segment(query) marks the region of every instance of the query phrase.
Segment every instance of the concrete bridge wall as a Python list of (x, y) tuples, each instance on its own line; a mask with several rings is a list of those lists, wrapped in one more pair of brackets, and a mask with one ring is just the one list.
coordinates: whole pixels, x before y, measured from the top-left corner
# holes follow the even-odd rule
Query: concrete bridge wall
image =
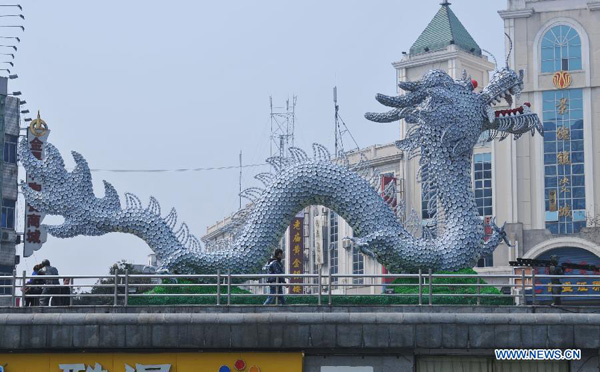
[(326, 365), (372, 366), (374, 372), (414, 370), (416, 358), (420, 355), (478, 355), (491, 357), (495, 348), (582, 348), (584, 359), (571, 362), (571, 371), (598, 371), (598, 358), (600, 347), (600, 313), (533, 313), (531, 309), (521, 308), (512, 313), (474, 312), (475, 308), (456, 309), (463, 312), (438, 312), (445, 309), (424, 307), (422, 313), (406, 312), (295, 312), (291, 309), (262, 308), (265, 312), (246, 313), (239, 309), (232, 312), (180, 312), (158, 313), (160, 308), (146, 309), (152, 313), (122, 313), (123, 308), (103, 309), (109, 313), (97, 313), (102, 309), (80, 309), (76, 312), (60, 312), (68, 309), (51, 309), (52, 313), (30, 312), (37, 310), (24, 309), (19, 313), (0, 313), (0, 353), (13, 352), (135, 352), (193, 351), (216, 352), (287, 351), (304, 353), (304, 371), (316, 372)]
[(334, 351), (358, 349), (366, 351), (417, 349), (567, 348), (600, 349), (600, 314), (530, 314), (396, 313), (277, 313), (244, 313), (116, 314), (81, 313), (45, 314), (0, 314), (0, 349), (5, 351), (130, 349), (255, 350), (302, 350), (307, 351), (328, 349)]

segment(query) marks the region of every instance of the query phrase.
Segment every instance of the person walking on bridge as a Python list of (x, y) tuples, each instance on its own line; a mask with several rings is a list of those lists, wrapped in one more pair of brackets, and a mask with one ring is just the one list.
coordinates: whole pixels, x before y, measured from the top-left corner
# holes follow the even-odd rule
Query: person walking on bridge
[[(272, 304), (274, 301), (279, 304), (285, 305), (285, 299), (283, 296), (283, 292), (284, 288), (285, 278), (281, 277), (269, 277), (267, 280), (268, 283), (276, 283), (279, 285), (271, 286), (269, 287), (270, 291), (270, 295), (265, 302), (264, 305)], [(285, 269), (282, 262), (283, 253), (283, 249), (277, 248), (274, 252), (273, 257), (269, 261), (267, 267), (268, 273), (272, 275), (285, 274)]]
[[(51, 295), (59, 293), (59, 287), (44, 287), (41, 294), (44, 296), (40, 298), (40, 306), (50, 306), (50, 301)], [(41, 262), (42, 268), (39, 273), (43, 275), (60, 275), (57, 269), (51, 265), (49, 260), (46, 259)], [(45, 285), (59, 285), (59, 281), (58, 278), (49, 278), (45, 280)]]
[[(553, 300), (551, 305), (561, 305), (562, 284), (560, 279), (554, 276), (551, 280), (552, 294), (554, 295), (552, 296)], [(549, 268), (549, 275), (564, 275), (564, 271), (562, 267), (558, 263), (558, 255), (552, 255), (550, 260), (552, 262)]]

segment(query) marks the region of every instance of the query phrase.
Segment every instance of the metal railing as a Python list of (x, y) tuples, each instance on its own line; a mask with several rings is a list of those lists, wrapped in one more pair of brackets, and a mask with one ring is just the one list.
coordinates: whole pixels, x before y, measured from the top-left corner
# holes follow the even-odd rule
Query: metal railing
[[(276, 305), (283, 297), (288, 303), (314, 305), (358, 304), (364, 305), (403, 304), (426, 306), (441, 304), (497, 305), (543, 305), (561, 298), (566, 301), (570, 298), (600, 304), (600, 275), (537, 275), (533, 272), (527, 275), (523, 270), (520, 275), (505, 275), (437, 274), (419, 271), (415, 274), (337, 274), (333, 275), (311, 274), (284, 274), (280, 275), (219, 273), (209, 275), (145, 274), (83, 275), (31, 276), (24, 273), (20, 276), (0, 276), (0, 302), (12, 307), (39, 306), (40, 302), (54, 306), (97, 305), (125, 306), (154, 305), (173, 305), (177, 304), (225, 306), (236, 305), (260, 305), (272, 292)], [(552, 279), (559, 280), (562, 284), (549, 284)], [(283, 295), (277, 294), (277, 287), (282, 287)], [(552, 294), (552, 287), (561, 289)]]

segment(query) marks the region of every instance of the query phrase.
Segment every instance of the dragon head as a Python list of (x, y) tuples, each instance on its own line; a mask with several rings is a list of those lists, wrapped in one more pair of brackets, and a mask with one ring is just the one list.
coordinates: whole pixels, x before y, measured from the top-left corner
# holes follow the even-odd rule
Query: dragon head
[(542, 127), (537, 115), (531, 112), (528, 103), (511, 110), (494, 111), (493, 106), (505, 99), (509, 104), (513, 103), (513, 95), (519, 98), (523, 85), (523, 71), (517, 73), (508, 67), (495, 71), (489, 84), (480, 92), (475, 92), (476, 84), (464, 71), (462, 79), (455, 80), (442, 70), (432, 70), (426, 73), (420, 81), (399, 83), (399, 87), (407, 93), (396, 97), (379, 94), (375, 97), (379, 102), (394, 109), (385, 113), (368, 113), (364, 116), (369, 120), (377, 122), (393, 122), (403, 118), (410, 125), (404, 140), (396, 142), (399, 148), (408, 151), (419, 150), (420, 153), (427, 152), (428, 144), (437, 144), (450, 149), (450, 154), (455, 156), (470, 153), (483, 132), (489, 131), (486, 140), (490, 141), (500, 134), (502, 140), (510, 134), (514, 134), (516, 138), (528, 131), (534, 133), (536, 129), (542, 134)]

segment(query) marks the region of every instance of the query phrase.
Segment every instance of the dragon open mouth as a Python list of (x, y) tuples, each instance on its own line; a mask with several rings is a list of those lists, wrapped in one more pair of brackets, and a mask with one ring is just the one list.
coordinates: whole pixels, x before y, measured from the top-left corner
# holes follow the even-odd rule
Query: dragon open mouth
[(494, 97), (490, 103), (495, 106), (502, 101), (502, 99), (506, 100), (506, 101), (510, 107), (513, 103), (513, 95), (518, 99), (521, 93), (523, 87), (523, 83), (518, 83), (512, 87), (498, 94)]
[(519, 107), (513, 109), (501, 110), (496, 110), (495, 112), (495, 116), (496, 118), (501, 117), (518, 116), (523, 114), (527, 114), (532, 113), (530, 109), (531, 105), (529, 102), (525, 102), (524, 104)]

